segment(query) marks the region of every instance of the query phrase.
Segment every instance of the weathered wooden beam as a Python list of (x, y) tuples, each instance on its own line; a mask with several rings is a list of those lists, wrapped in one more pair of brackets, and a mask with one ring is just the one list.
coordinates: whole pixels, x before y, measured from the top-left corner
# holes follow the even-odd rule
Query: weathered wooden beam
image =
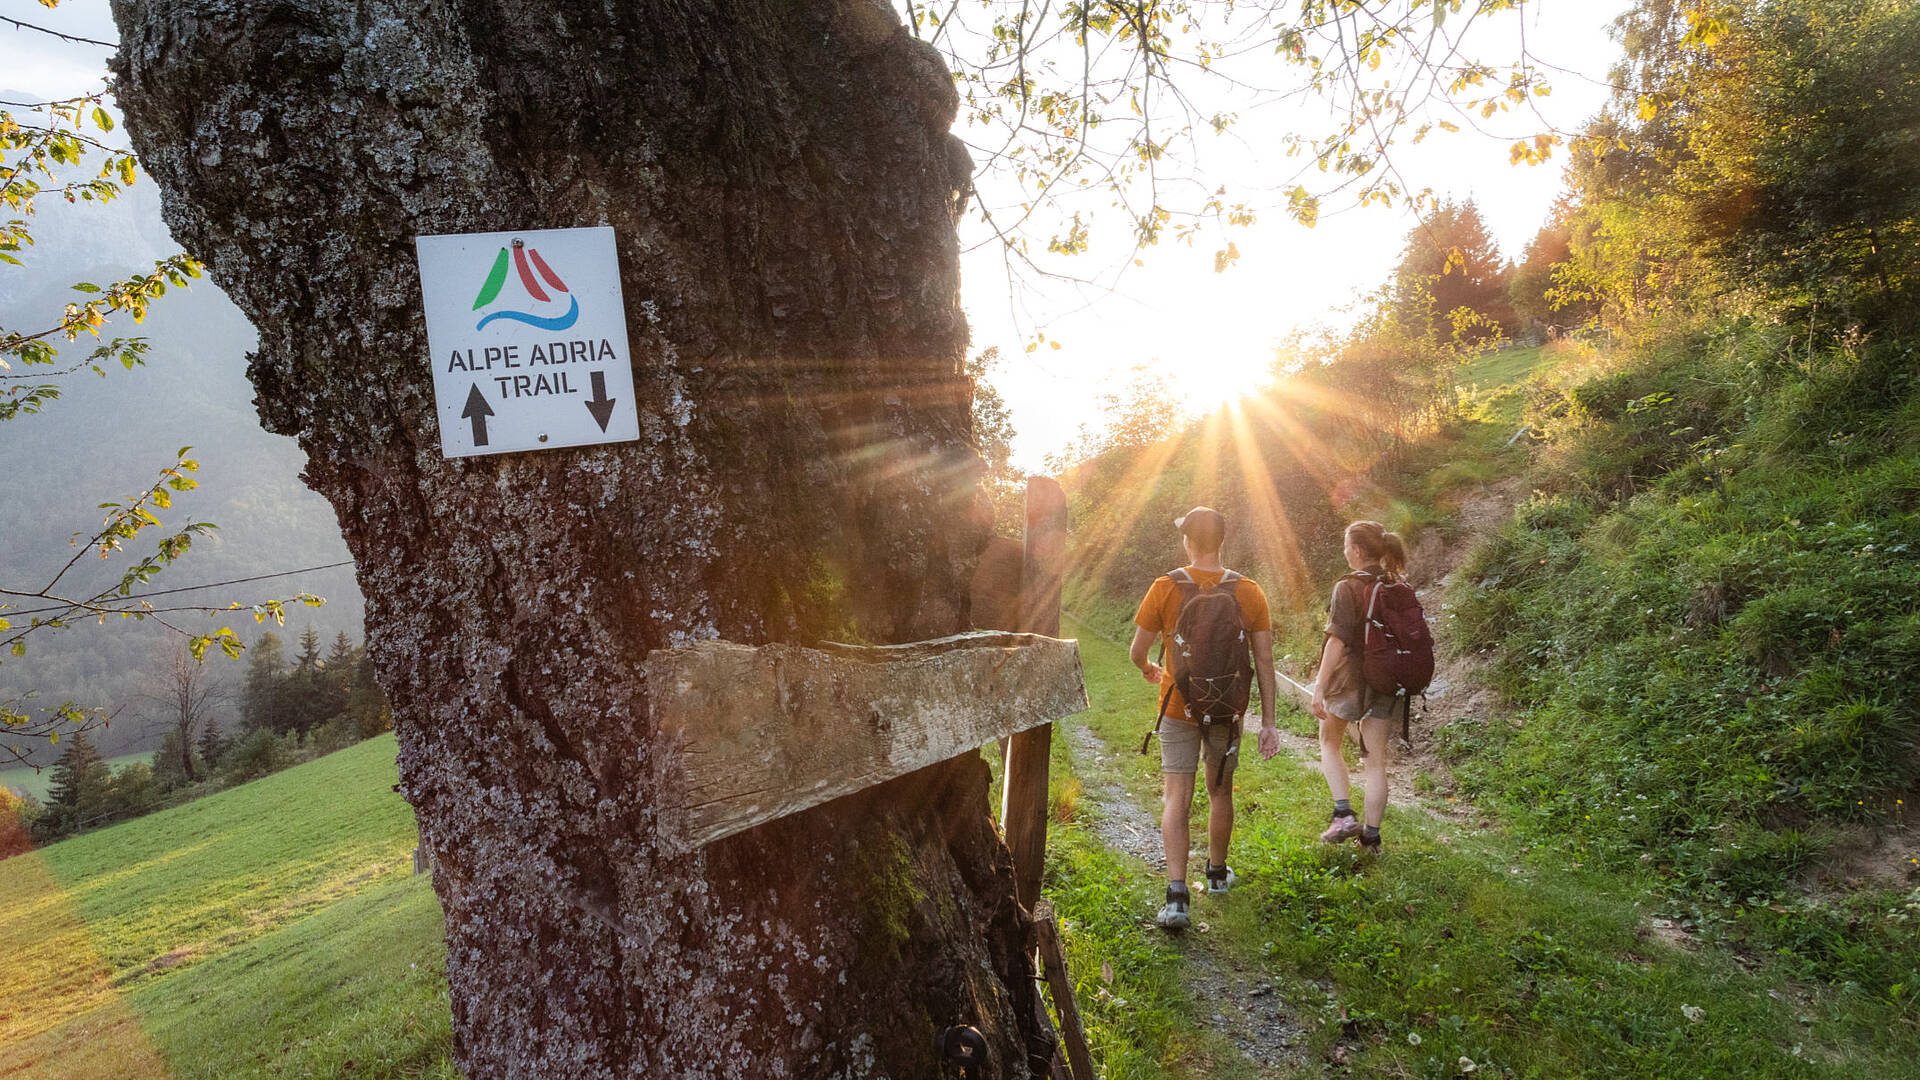
[(1088, 707), (1077, 642), (1030, 634), (979, 632), (899, 646), (749, 646), (715, 640), (649, 654), (645, 668), (660, 740), (654, 771), (660, 799), (660, 841), (670, 850), (683, 852), (897, 777)]
[[(1028, 729), (1013, 736), (1007, 744), (1003, 782), (1002, 829), (1014, 862), (1017, 899), (1030, 910), (1040, 897), (1046, 838), (1051, 725)], [(1052, 636), (1059, 632), (1061, 595), (1065, 566), (1067, 511), (1064, 493), (1059, 484), (1050, 478), (1037, 476), (1028, 478), (1021, 601), (1021, 631)]]

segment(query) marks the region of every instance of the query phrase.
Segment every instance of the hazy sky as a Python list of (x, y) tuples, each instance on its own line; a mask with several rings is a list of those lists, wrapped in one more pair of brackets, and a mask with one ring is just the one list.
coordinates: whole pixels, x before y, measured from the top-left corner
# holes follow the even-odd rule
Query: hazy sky
[[(1190, 248), (1166, 242), (1143, 253), (1144, 267), (1130, 268), (1113, 292), (1063, 284), (1010, 288), (1003, 255), (984, 225), (971, 215), (962, 225), (964, 295), (976, 351), (997, 345), (1005, 359), (993, 378), (1014, 413), (1017, 460), (1031, 468), (1071, 439), (1082, 423), (1097, 422), (1098, 395), (1116, 387), (1136, 365), (1152, 365), (1174, 377), (1200, 407), (1255, 387), (1271, 362), (1274, 343), (1296, 325), (1344, 321), (1338, 310), (1381, 281), (1395, 262), (1411, 220), (1404, 209), (1351, 210), (1329, 200), (1313, 230), (1293, 224), (1275, 204), (1251, 227), (1212, 234)], [(1504, 252), (1517, 257), (1561, 189), (1562, 156), (1543, 166), (1509, 166), (1507, 143), (1469, 133), (1434, 136), (1421, 146), (1401, 149), (1394, 161), (1412, 188), (1431, 187), (1441, 197), (1474, 198)], [(1483, 25), (1474, 43), (1482, 57), (1496, 63), (1515, 54), (1521, 17), (1533, 56), (1569, 71), (1552, 76), (1554, 93), (1537, 104), (1557, 128), (1575, 129), (1606, 99), (1601, 80), (1618, 51), (1604, 29), (1627, 4), (1624, 0), (1546, 0)], [(1285, 159), (1280, 137), (1287, 131), (1328, 131), (1324, 105), (1308, 103), (1258, 109), (1225, 96), (1204, 105), (1237, 110), (1242, 118), (1226, 139), (1202, 140), (1204, 174), (1250, 192), (1291, 175), (1301, 163)], [(109, 50), (0, 27), (0, 87), (52, 98), (97, 86)], [(27, 0), (0, 0), (0, 13), (101, 41), (115, 39), (105, 0), (67, 0), (51, 11)], [(1126, 249), (1113, 215), (1095, 217), (1094, 252), (1060, 269), (1094, 278)], [(1213, 252), (1230, 238), (1243, 257), (1223, 275), (1213, 272)], [(1029, 354), (1023, 348), (1037, 330), (1062, 344)], [(1293, 77), (1276, 59), (1267, 59), (1274, 83)], [(1493, 126), (1518, 135), (1538, 125), (1531, 121)], [(1007, 198), (988, 186), (985, 199)], [(1099, 215), (1103, 203), (1084, 207)]]

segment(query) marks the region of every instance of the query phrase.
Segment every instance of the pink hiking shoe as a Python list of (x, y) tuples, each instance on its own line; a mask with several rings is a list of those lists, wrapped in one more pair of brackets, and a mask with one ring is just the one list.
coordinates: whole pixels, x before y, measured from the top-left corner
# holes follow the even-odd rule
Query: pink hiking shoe
[(1363, 830), (1363, 826), (1356, 814), (1335, 814), (1330, 825), (1320, 836), (1320, 841), (1328, 843), (1339, 843), (1359, 836)]

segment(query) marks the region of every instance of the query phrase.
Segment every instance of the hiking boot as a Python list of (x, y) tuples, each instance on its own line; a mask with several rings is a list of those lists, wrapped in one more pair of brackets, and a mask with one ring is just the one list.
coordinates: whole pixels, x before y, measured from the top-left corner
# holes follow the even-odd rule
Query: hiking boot
[(1378, 831), (1374, 831), (1370, 836), (1363, 830), (1358, 838), (1358, 842), (1363, 854), (1378, 855), (1381, 851), (1381, 837)]
[(1156, 917), (1156, 924), (1163, 929), (1172, 931), (1182, 930), (1190, 926), (1190, 893), (1184, 882), (1177, 882), (1168, 884), (1166, 891), (1166, 900)]
[(1217, 897), (1226, 895), (1237, 880), (1237, 876), (1226, 865), (1216, 866), (1208, 865), (1206, 869), (1207, 886), (1206, 891), (1210, 897)]
[(1333, 817), (1330, 825), (1320, 836), (1320, 841), (1328, 843), (1339, 843), (1361, 835), (1363, 827), (1357, 815), (1350, 813), (1336, 813)]

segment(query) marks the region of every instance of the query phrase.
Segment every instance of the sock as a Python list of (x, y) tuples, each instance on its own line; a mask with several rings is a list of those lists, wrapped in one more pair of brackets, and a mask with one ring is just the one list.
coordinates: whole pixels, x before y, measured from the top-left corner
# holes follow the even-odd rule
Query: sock
[(1334, 814), (1337, 816), (1351, 816), (1353, 812), (1350, 799), (1337, 799), (1334, 803)]
[(1226, 875), (1227, 869), (1225, 863), (1217, 865), (1208, 863), (1206, 867), (1206, 876), (1210, 878), (1222, 878)]
[(1167, 888), (1168, 899), (1183, 898), (1187, 896), (1189, 892), (1187, 884), (1183, 881), (1169, 881)]
[(1370, 840), (1377, 840), (1380, 836), (1380, 829), (1376, 826), (1363, 826), (1363, 838)]

